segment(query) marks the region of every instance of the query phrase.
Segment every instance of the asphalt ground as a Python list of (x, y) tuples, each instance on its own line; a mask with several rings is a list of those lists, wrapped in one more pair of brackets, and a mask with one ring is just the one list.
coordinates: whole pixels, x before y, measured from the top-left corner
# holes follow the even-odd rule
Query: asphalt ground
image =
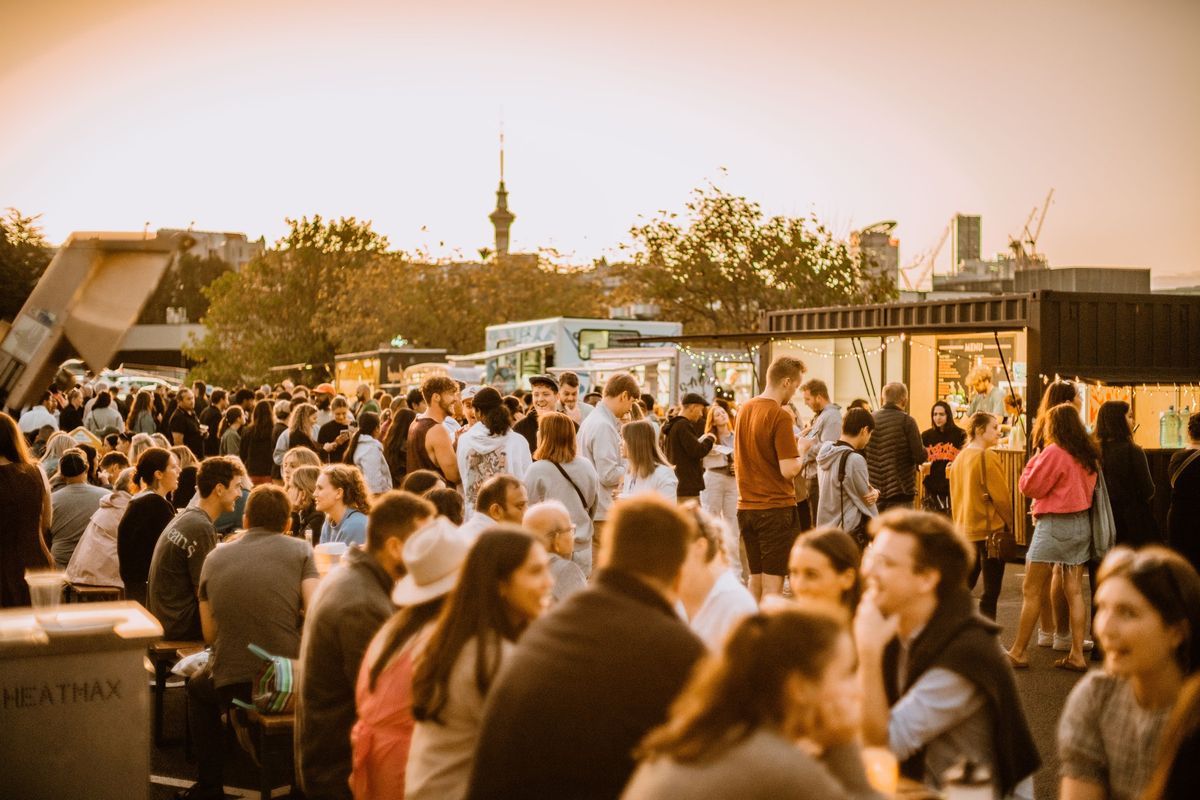
[[(1029, 649), (1030, 669), (1016, 672), (1016, 678), (1026, 715), (1042, 758), (1042, 766), (1034, 780), (1037, 800), (1052, 800), (1058, 796), (1058, 765), (1056, 741), (1056, 727), (1067, 695), (1082, 675), (1053, 668), (1052, 661), (1064, 654), (1034, 646)], [(195, 764), (186, 758), (182, 739), (184, 726), (184, 688), (168, 688), (165, 704), (165, 735), (175, 739), (174, 743), (152, 749), (151, 800), (166, 800), (195, 779)], [(230, 734), (226, 742), (226, 785), (228, 798), (258, 798), (258, 768)], [(1011, 644), (1021, 603), (1020, 586), (1024, 570), (1022, 564), (1009, 564), (1006, 570), (1003, 590), (998, 605), (998, 621), (1003, 628), (1001, 638), (1005, 645)], [(276, 797), (287, 797), (286, 788), (276, 790)]]

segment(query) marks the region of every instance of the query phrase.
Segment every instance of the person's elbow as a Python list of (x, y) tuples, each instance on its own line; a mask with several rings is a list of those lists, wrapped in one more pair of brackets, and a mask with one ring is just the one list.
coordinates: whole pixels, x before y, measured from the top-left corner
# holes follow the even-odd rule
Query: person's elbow
[(802, 462), (800, 458), (792, 458), (790, 459), (783, 459), (778, 462), (780, 471), (783, 477), (790, 480), (800, 474), (802, 467)]

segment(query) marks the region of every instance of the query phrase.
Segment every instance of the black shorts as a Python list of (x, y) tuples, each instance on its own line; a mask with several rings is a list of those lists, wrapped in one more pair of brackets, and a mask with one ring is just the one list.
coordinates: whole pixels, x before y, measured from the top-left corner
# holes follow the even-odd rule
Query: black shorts
[(746, 546), (750, 574), (764, 574), (783, 577), (788, 574), (788, 560), (791, 547), (801, 530), (798, 508), (792, 505), (784, 508), (757, 510), (737, 510), (737, 521)]

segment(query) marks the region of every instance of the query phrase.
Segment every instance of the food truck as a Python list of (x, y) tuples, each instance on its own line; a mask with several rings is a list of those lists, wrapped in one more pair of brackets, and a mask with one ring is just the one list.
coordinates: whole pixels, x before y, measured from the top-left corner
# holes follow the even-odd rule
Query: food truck
[[(592, 379), (593, 371), (588, 364), (598, 353), (621, 345), (625, 338), (645, 336), (675, 336), (682, 332), (682, 323), (637, 320), (555, 317), (543, 319), (490, 325), (485, 330), (485, 349), (476, 353), (446, 356), (452, 366), (483, 366), (483, 381), (507, 393), (519, 388), (528, 388), (527, 377), (548, 372), (571, 370), (579, 373), (582, 391), (598, 384)], [(673, 376), (660, 374), (655, 368), (652, 372), (656, 383), (670, 386)], [(635, 353), (643, 359), (638, 365), (644, 369), (653, 356)]]

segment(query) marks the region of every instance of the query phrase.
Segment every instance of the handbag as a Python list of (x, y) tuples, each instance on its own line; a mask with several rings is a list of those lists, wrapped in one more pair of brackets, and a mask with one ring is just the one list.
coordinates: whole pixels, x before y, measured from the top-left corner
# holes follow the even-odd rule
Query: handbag
[[(1002, 529), (989, 532), (986, 542), (986, 549), (987, 559), (1006, 561), (1015, 559), (1017, 555), (1017, 545), (1013, 531), (1005, 524)], [(986, 449), (980, 453), (980, 476), (983, 495), (986, 501), (994, 505), (986, 484)]]
[(1091, 555), (1093, 559), (1098, 560), (1103, 559), (1115, 544), (1115, 522), (1109, 495), (1102, 470), (1097, 470), (1092, 504), (1089, 510), (1089, 519), (1091, 530)]
[(292, 711), (295, 703), (295, 694), (298, 684), (295, 663), (291, 658), (273, 655), (254, 644), (249, 644), (248, 648), (252, 653), (265, 661), (252, 685), (252, 704), (236, 698), (232, 702), (242, 708), (268, 714), (284, 714)]

